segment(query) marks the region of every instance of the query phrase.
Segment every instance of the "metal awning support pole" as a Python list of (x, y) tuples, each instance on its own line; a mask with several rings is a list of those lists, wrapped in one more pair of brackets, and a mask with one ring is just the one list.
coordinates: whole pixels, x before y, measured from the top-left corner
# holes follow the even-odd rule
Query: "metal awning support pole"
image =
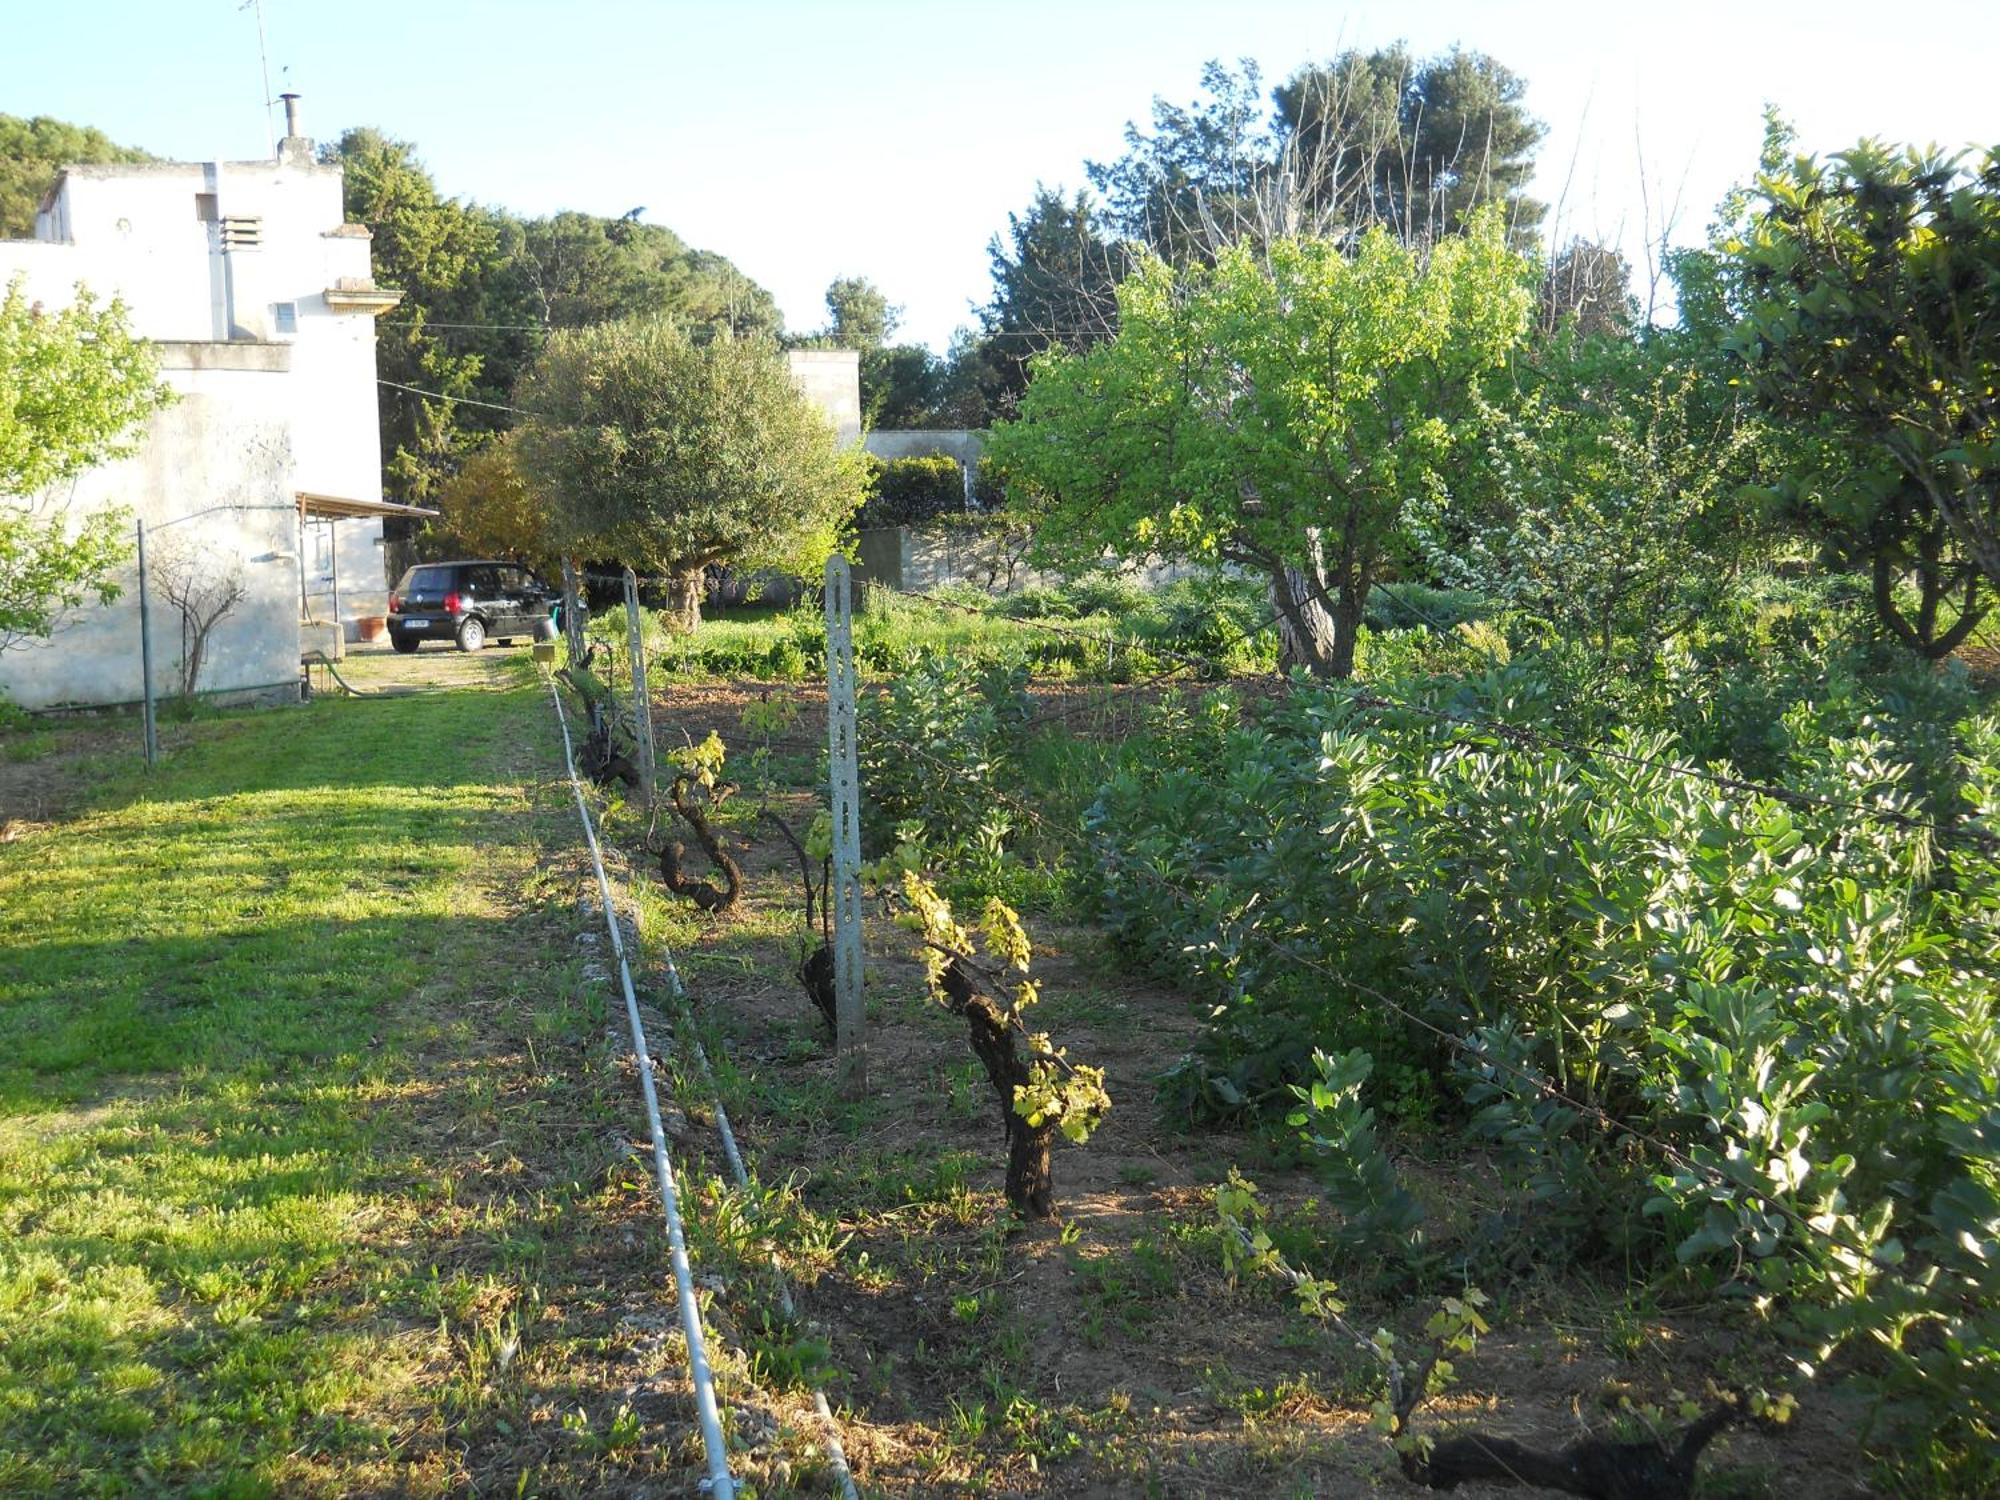
[(312, 619), (309, 605), (306, 566), (306, 518), (304, 502), (300, 501), (297, 513), (297, 561), (300, 601), (300, 619), (309, 623)]
[(156, 766), (159, 752), (156, 730), (150, 626), (146, 523), (141, 519), (136, 522), (139, 607), (142, 662), (142, 732), (145, 763), (149, 770)]
[(327, 523), (329, 542), (332, 595), (332, 621), (335, 632), (334, 645), (337, 653), (344, 643), (344, 631), (341, 618), (338, 565), (338, 545), (337, 520), (329, 516)]

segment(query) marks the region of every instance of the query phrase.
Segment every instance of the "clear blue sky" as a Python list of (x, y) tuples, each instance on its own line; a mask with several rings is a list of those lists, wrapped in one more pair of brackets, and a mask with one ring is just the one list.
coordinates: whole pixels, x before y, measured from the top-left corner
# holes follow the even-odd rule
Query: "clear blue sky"
[[(1959, 145), (2000, 141), (2000, 3), (1758, 0), (1665, 4), (1410, 0), (1342, 5), (1281, 0), (910, 0), (836, 4), (805, 0), (399, 0), (264, 0), (274, 89), (303, 93), (307, 132), (325, 138), (370, 123), (415, 143), (444, 191), (536, 215), (568, 207), (614, 215), (644, 205), (647, 218), (730, 257), (776, 294), (793, 329), (819, 326), (829, 279), (865, 274), (907, 309), (904, 336), (941, 346), (989, 292), (985, 243), (1040, 181), (1081, 186), (1083, 160), (1116, 154), (1125, 121), (1146, 116), (1153, 95), (1191, 99), (1204, 59), (1254, 57), (1275, 81), (1306, 60), (1404, 37), (1423, 54), (1458, 44), (1488, 52), (1527, 78), (1530, 109), (1548, 124), (1539, 196), (1567, 196), (1566, 220), (1577, 231), (1639, 241), (1641, 141), (1654, 204), (1680, 196), (1682, 239), (1699, 237), (1715, 199), (1753, 166), (1764, 100), (1792, 116), (1808, 149), (1835, 150), (1865, 133)], [(262, 155), (268, 148), (254, 13), (234, 0), (4, 0), (1, 110), (96, 125), (122, 141), (185, 160)]]

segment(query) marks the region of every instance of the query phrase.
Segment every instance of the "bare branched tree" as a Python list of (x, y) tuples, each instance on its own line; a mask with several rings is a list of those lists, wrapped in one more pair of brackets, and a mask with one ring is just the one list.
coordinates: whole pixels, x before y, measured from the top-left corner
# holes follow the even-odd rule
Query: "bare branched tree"
[(182, 649), (179, 666), (179, 693), (190, 699), (197, 690), (216, 627), (247, 597), (247, 586), (240, 558), (224, 558), (217, 550), (177, 536), (157, 545), (148, 567), (160, 591), (180, 616)]

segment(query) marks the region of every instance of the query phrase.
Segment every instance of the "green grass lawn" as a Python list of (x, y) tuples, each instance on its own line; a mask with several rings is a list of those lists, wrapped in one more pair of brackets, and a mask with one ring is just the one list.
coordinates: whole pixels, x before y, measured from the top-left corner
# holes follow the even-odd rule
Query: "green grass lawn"
[(494, 658), (484, 684), (439, 695), (337, 701), (198, 721), (158, 773), (102, 772), (71, 816), (0, 847), (0, 1495), (440, 1493), (563, 1490), (565, 1465), (597, 1464), (618, 1416), (593, 1405), (609, 1384), (587, 1364), (611, 1346), (612, 1282), (666, 1294), (639, 1163), (626, 1164), (616, 1138), (629, 1108), (605, 1070), (602, 993), (581, 986), (569, 878), (548, 872), (577, 842), (546, 693), (518, 657)]

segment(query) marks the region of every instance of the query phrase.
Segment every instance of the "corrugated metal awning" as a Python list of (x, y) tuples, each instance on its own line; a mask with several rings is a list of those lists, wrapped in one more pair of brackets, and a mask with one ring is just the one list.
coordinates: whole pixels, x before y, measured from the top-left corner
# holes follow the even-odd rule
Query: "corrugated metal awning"
[(440, 514), (439, 510), (376, 500), (368, 500), (334, 496), (301, 491), (296, 496), (302, 518), (333, 519), (367, 517), (392, 517), (433, 518)]

